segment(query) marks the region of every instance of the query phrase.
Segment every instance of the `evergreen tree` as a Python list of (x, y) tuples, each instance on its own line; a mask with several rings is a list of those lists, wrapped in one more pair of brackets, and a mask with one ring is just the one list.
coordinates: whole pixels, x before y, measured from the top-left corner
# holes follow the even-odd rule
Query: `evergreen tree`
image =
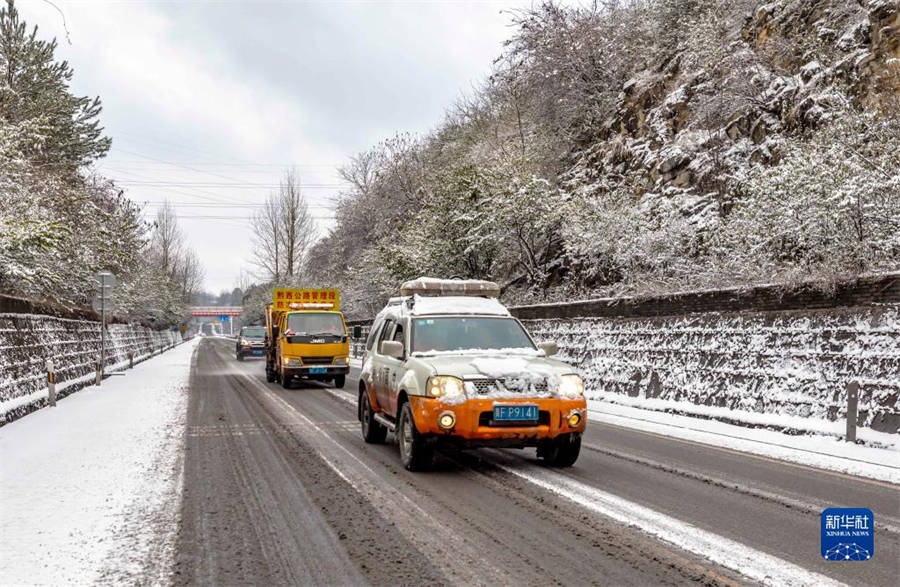
[(56, 40), (46, 41), (38, 38), (36, 25), (29, 31), (26, 23), (21, 21), (13, 0), (7, 0), (6, 8), (0, 9), (0, 121), (4, 125), (27, 127), (32, 131), (21, 136), (21, 151), (32, 163), (64, 168), (75, 169), (104, 156), (110, 148), (111, 140), (104, 136), (98, 119), (101, 109), (100, 99), (74, 95), (68, 90), (73, 72), (68, 62), (55, 60)]

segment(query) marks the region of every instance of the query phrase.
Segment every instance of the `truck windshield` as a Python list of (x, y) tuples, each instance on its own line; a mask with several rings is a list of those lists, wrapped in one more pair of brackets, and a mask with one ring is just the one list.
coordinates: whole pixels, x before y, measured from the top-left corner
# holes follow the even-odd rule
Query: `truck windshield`
[(508, 318), (462, 317), (443, 317), (441, 318), (418, 318), (413, 320), (412, 345), (412, 352), (426, 353), (431, 352), (494, 349), (525, 349), (534, 350), (535, 347), (520, 324), (515, 320)]
[(343, 323), (339, 314), (329, 313), (305, 313), (301, 314), (289, 314), (287, 322), (287, 329), (285, 334), (290, 335), (323, 335), (342, 336), (345, 334)]
[(246, 328), (242, 330), (242, 337), (249, 339), (263, 339), (265, 335), (265, 330), (262, 326), (257, 328)]

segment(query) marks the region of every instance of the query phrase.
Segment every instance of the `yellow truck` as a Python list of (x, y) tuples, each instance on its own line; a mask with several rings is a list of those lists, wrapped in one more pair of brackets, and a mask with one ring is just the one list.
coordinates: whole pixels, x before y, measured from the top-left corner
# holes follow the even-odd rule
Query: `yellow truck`
[(295, 289), (279, 288), (274, 290), (273, 303), (266, 306), (266, 377), (269, 382), (280, 382), (284, 388), (290, 388), (294, 379), (302, 379), (331, 382), (338, 388), (344, 388), (346, 375), (349, 371), (350, 338), (340, 306), (339, 291), (331, 289)]

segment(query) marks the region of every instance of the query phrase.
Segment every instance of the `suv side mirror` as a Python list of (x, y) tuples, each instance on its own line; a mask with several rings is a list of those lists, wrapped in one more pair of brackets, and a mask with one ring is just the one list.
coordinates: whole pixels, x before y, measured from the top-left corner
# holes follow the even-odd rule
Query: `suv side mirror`
[(361, 326), (357, 325), (355, 325), (352, 330), (352, 338), (354, 339), (358, 339), (362, 337), (362, 330)]
[(404, 347), (402, 342), (394, 341), (382, 341), (380, 349), (380, 354), (399, 359), (404, 356)]
[(539, 348), (544, 351), (545, 355), (549, 357), (558, 353), (558, 345), (554, 340), (549, 342), (543, 342), (539, 344)]

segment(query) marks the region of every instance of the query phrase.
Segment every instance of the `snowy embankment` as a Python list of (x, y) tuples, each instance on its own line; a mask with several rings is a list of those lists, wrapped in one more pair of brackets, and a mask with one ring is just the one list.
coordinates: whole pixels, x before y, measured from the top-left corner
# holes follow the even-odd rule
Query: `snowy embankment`
[[(748, 426), (765, 427), (791, 432), (836, 435), (845, 419), (847, 404), (846, 387), (852, 380), (860, 384), (858, 425), (882, 432), (897, 433), (900, 420), (900, 309), (896, 305), (839, 310), (765, 313), (707, 313), (655, 318), (590, 318), (526, 320), (526, 324), (538, 340), (558, 340), (561, 359), (578, 366), (584, 375), (589, 399), (642, 408), (717, 419)], [(862, 430), (859, 437), (865, 441), (876, 439)]]
[[(95, 364), (100, 354), (100, 323), (91, 321), (67, 319), (35, 314), (0, 314), (0, 426), (47, 403), (47, 375), (45, 365), (47, 358), (54, 360), (58, 395), (61, 397), (78, 389), (95, 378)], [(106, 372), (122, 370), (129, 365), (129, 353), (137, 363), (181, 341), (181, 333), (169, 331), (156, 331), (143, 326), (131, 324), (112, 324), (107, 326), (106, 349)]]
[(162, 583), (168, 580), (179, 513), (185, 419), (190, 368), (196, 340), (136, 366), (124, 376), (110, 377), (101, 387), (91, 386), (59, 402), (58, 407), (45, 409), (0, 428), (0, 584), (29, 584)]
[(723, 422), (625, 406), (600, 400), (590, 400), (588, 414), (590, 420), (698, 443), (705, 444), (828, 470), (900, 484), (900, 436), (863, 429), (859, 431), (873, 446), (864, 446), (845, 442), (833, 435), (789, 435), (769, 430), (734, 425)]

